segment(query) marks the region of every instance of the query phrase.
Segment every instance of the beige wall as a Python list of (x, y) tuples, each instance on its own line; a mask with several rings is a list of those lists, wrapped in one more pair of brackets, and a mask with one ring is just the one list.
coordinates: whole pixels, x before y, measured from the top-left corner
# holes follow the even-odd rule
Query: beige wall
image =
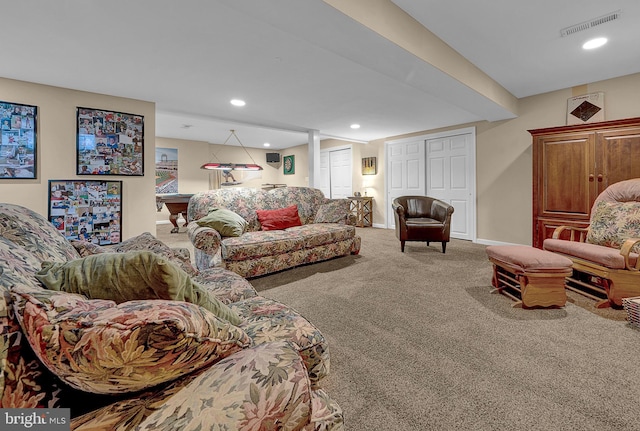
[[(246, 153), (239, 147), (215, 145), (201, 142), (154, 138), (155, 120), (153, 103), (34, 84), (0, 78), (0, 100), (37, 105), (39, 109), (38, 140), (38, 178), (34, 180), (0, 180), (0, 201), (21, 204), (46, 216), (48, 198), (47, 194), (48, 180), (83, 178), (75, 176), (75, 106), (95, 107), (145, 115), (145, 177), (108, 176), (123, 181), (123, 238), (129, 237), (145, 231), (155, 232), (155, 221), (168, 219), (168, 212), (157, 213), (155, 209), (154, 187), (155, 147), (179, 148), (179, 193), (189, 193), (209, 189), (208, 173), (199, 169), (201, 164), (212, 159), (214, 152), (220, 160), (245, 159)], [(624, 77), (520, 99), (518, 109), (520, 116), (512, 120), (459, 125), (447, 129), (475, 126), (477, 139), (477, 208), (478, 214), (477, 235), (480, 242), (531, 243), (532, 162), (531, 157), (531, 137), (527, 130), (566, 124), (566, 107), (568, 98), (575, 95), (601, 91), (605, 93), (605, 120), (640, 117), (640, 73)], [(384, 226), (386, 222), (384, 141), (443, 131), (448, 129), (424, 130), (410, 135), (394, 136), (364, 144), (335, 140), (323, 140), (320, 147), (351, 145), (353, 150), (353, 191), (362, 191), (363, 185), (374, 198), (374, 225)], [(249, 149), (255, 160), (264, 167), (261, 178), (246, 182), (242, 186), (259, 187), (264, 183), (284, 183), (291, 186), (308, 186), (308, 150), (306, 144), (280, 151), (273, 150)], [(295, 155), (296, 166), (295, 175), (282, 175), (282, 164), (267, 165), (264, 154), (268, 151), (280, 152), (281, 156)], [(378, 175), (362, 176), (360, 172), (361, 157), (377, 156)]]
[[(374, 141), (367, 146), (377, 146), (380, 156), (384, 153), (384, 141), (467, 127), (476, 126), (477, 235), (479, 242), (501, 242), (530, 245), (532, 232), (532, 139), (527, 130), (565, 125), (567, 101), (572, 96), (601, 91), (605, 93), (605, 120), (640, 117), (640, 73), (590, 84), (573, 89), (565, 89), (521, 99), (518, 106), (519, 118), (492, 123), (484, 122), (468, 124), (442, 129), (423, 131), (414, 134), (390, 137), (384, 140)], [(380, 164), (377, 182), (382, 192), (377, 200), (377, 209), (374, 216), (376, 224), (385, 217), (381, 207), (388, 204), (384, 201), (384, 163)]]
[[(34, 105), (38, 107), (37, 139), (37, 180), (0, 180), (0, 201), (17, 204), (30, 208), (46, 217), (48, 212), (48, 180), (85, 179), (96, 179), (123, 180), (123, 199), (122, 206), (123, 215), (122, 230), (123, 239), (147, 231), (155, 233), (154, 160), (155, 120), (155, 103), (78, 91), (0, 78), (0, 100), (10, 102)], [(144, 158), (144, 176), (131, 177), (121, 176), (76, 176), (76, 107), (89, 107), (131, 113), (144, 116), (145, 147)]]

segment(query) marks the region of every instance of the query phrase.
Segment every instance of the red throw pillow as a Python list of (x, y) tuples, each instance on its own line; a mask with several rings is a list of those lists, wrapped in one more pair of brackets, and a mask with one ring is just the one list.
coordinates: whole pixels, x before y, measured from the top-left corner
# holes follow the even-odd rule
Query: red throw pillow
[(285, 208), (274, 210), (256, 210), (257, 216), (263, 230), (280, 230), (295, 226), (301, 226), (302, 224), (298, 214), (298, 209), (296, 204)]

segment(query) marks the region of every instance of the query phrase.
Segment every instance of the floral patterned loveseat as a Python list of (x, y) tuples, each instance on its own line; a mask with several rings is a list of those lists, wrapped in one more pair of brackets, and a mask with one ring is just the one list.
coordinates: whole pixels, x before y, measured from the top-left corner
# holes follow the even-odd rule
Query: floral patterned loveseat
[[(283, 304), (258, 296), (247, 280), (220, 267), (198, 272), (185, 257), (146, 233), (105, 248), (81, 242), (70, 243), (42, 216), (26, 208), (0, 202), (0, 408), (70, 408), (73, 430), (277, 430), (343, 430), (342, 410), (319, 386), (319, 382), (329, 371), (329, 358), (326, 341), (318, 329), (294, 310)], [(242, 323), (235, 325), (204, 308), (187, 302), (158, 299), (117, 302), (44, 288), (35, 276), (44, 262), (75, 263), (102, 253), (130, 252), (134, 250), (147, 250), (178, 266), (240, 317)]]
[[(195, 193), (190, 199), (187, 216), (190, 222), (187, 229), (190, 240), (194, 246), (196, 266), (201, 270), (217, 266), (221, 266), (247, 278), (255, 277), (310, 263), (322, 261), (336, 257), (360, 253), (361, 239), (356, 233), (355, 227), (348, 224), (349, 201), (345, 199), (327, 199), (319, 189), (304, 187), (284, 187), (265, 190), (233, 187)], [(224, 237), (215, 229), (198, 225), (197, 221), (208, 215), (210, 210), (221, 208), (232, 211), (242, 217), (247, 223), (246, 232), (239, 236)], [(296, 204), (301, 225), (280, 230), (263, 230), (257, 215), (257, 210), (276, 210)]]

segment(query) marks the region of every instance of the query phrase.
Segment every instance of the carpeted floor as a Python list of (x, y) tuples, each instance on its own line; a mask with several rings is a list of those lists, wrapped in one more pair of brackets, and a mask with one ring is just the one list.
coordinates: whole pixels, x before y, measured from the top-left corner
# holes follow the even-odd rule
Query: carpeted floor
[[(331, 352), (331, 374), (323, 383), (324, 388), (343, 407), (347, 429), (351, 431), (392, 430), (640, 430), (640, 369), (640, 332), (628, 324), (624, 310), (595, 310), (592, 301), (571, 292), (566, 308), (526, 310), (511, 307), (512, 301), (504, 296), (490, 293), (491, 268), (482, 245), (456, 240), (448, 245), (446, 254), (441, 253), (439, 244), (408, 243), (403, 254), (392, 230), (357, 228), (362, 240), (361, 254), (306, 266), (250, 280), (260, 294), (292, 306), (317, 326), (327, 337)], [(158, 225), (158, 237), (173, 245), (190, 247), (183, 228), (179, 234), (168, 234), (170, 225)]]

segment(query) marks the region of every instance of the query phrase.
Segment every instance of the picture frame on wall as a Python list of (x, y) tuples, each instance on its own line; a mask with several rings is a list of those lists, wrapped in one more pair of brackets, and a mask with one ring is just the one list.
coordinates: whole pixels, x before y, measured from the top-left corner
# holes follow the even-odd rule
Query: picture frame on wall
[(377, 173), (377, 162), (376, 157), (364, 157), (366, 158), (362, 158), (362, 175), (376, 175)]
[(284, 175), (291, 175), (295, 174), (295, 155), (291, 155), (287, 156), (283, 156), (283, 171)]
[(36, 179), (37, 131), (37, 106), (0, 101), (0, 179)]
[(76, 140), (77, 164), (77, 175), (107, 175), (144, 176), (144, 116), (93, 108), (77, 107), (77, 136)]
[(69, 240), (83, 240), (99, 245), (107, 245), (121, 242), (122, 234), (122, 181), (100, 180), (49, 180), (49, 193), (48, 220)]

